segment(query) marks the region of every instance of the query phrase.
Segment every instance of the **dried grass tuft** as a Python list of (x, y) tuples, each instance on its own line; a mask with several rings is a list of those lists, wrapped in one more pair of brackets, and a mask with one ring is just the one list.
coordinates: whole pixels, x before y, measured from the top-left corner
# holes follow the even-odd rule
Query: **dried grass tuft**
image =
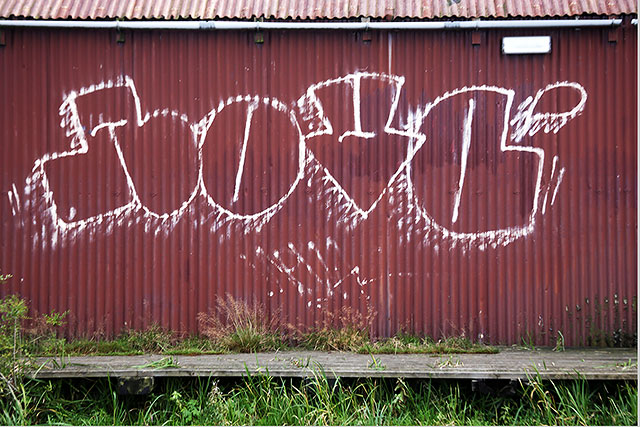
[(198, 313), (197, 317), (200, 333), (212, 341), (213, 346), (218, 346), (228, 351), (249, 352), (274, 350), (284, 348), (284, 329), (280, 322), (277, 313), (269, 316), (262, 304), (256, 302), (251, 304), (227, 294), (225, 298), (218, 298), (215, 313)]
[(365, 314), (351, 307), (346, 306), (335, 312), (325, 311), (322, 321), (316, 323), (314, 327), (304, 332), (299, 333), (299, 340), (302, 346), (313, 350), (336, 351), (357, 351), (365, 345), (371, 342), (371, 331), (373, 321), (377, 313), (372, 308), (368, 306)]

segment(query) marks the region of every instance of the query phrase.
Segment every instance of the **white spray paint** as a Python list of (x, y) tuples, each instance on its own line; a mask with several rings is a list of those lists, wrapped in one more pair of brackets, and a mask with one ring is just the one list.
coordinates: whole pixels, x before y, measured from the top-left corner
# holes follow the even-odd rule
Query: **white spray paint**
[[(511, 141), (520, 142), (526, 135), (533, 136), (542, 129), (546, 134), (552, 131), (556, 133), (572, 119), (581, 114), (584, 109), (587, 98), (587, 92), (579, 83), (563, 81), (550, 84), (543, 89), (539, 90), (534, 98), (530, 96), (518, 106), (517, 111), (510, 123), (514, 128), (511, 134)], [(548, 92), (558, 88), (568, 88), (578, 91), (580, 95), (580, 100), (574, 108), (567, 112), (562, 113), (554, 112), (536, 113), (535, 109), (543, 95)]]
[[(169, 212), (153, 212), (142, 204), (130, 174), (114, 129), (128, 124), (128, 120), (124, 119), (105, 123), (103, 116), (99, 114), (99, 123), (88, 131), (94, 138), (98, 132), (104, 129), (108, 131), (127, 182), (130, 201), (122, 206), (95, 216), (75, 221), (65, 221), (59, 215), (45, 168), (47, 163), (63, 158), (85, 155), (90, 149), (84, 128), (79, 115), (77, 104), (78, 98), (101, 90), (113, 88), (126, 88), (133, 100), (135, 120), (134, 126), (143, 127), (152, 117), (165, 116), (175, 117), (188, 124), (187, 116), (168, 109), (156, 110), (147, 113), (143, 116), (139, 97), (133, 81), (129, 76), (123, 76), (113, 81), (107, 81), (71, 92), (64, 97), (58, 113), (62, 117), (60, 125), (65, 131), (66, 136), (71, 138), (69, 151), (48, 153), (34, 162), (31, 175), (26, 179), (25, 193), (30, 195), (37, 185), (41, 186), (47, 208), (55, 228), (51, 241), (58, 241), (58, 234), (65, 235), (71, 232), (77, 233), (87, 229), (92, 229), (108, 221), (114, 221), (119, 225), (124, 224), (131, 215), (140, 212), (144, 221), (157, 220), (156, 227), (164, 228), (168, 233), (179, 220), (197, 194), (197, 188), (193, 191), (187, 200), (176, 210)], [(197, 144), (194, 135), (193, 143)]]
[(20, 199), (18, 191), (15, 185), (15, 183), (12, 183), (12, 190), (9, 190), (7, 193), (12, 212), (12, 215), (15, 216), (19, 214), (21, 209), (20, 205)]
[[(438, 237), (461, 243), (474, 244), (482, 248), (486, 243), (496, 245), (500, 244), (505, 245), (532, 232), (534, 223), (544, 158), (544, 150), (531, 147), (521, 147), (507, 146), (506, 142), (508, 129), (508, 120), (515, 91), (499, 87), (482, 85), (460, 88), (442, 95), (426, 105), (423, 113), (416, 118), (421, 126), (425, 119), (434, 107), (443, 101), (454, 96), (470, 92), (479, 91), (495, 92), (506, 97), (506, 105), (503, 120), (503, 129), (500, 141), (501, 152), (512, 151), (521, 151), (534, 153), (539, 157), (538, 164), (538, 176), (536, 182), (535, 197), (528, 224), (524, 226), (473, 233), (457, 232), (450, 230), (436, 222), (428, 213), (424, 206), (417, 200), (414, 190), (410, 190), (418, 215), (425, 221), (424, 229), (429, 236), (433, 230)], [(408, 187), (415, 186), (411, 177), (410, 169), (407, 171)], [(411, 160), (424, 144), (419, 144), (408, 160)], [(462, 192), (463, 184), (458, 191)]]
[[(87, 229), (92, 229), (107, 222), (115, 222), (117, 226), (126, 223), (131, 216), (138, 216), (136, 223), (143, 220), (146, 224), (145, 229), (149, 232), (152, 220), (156, 234), (161, 229), (168, 233), (181, 218), (196, 197), (202, 194), (214, 209), (213, 215), (216, 219), (213, 228), (216, 229), (225, 224), (239, 220), (244, 227), (251, 225), (259, 229), (278, 210), (293, 191), (302, 176), (305, 163), (305, 146), (303, 137), (294, 114), (281, 102), (273, 98), (253, 96), (241, 96), (233, 97), (221, 102), (217, 110), (213, 110), (197, 123), (189, 123), (188, 115), (166, 108), (154, 110), (143, 115), (139, 96), (132, 79), (128, 76), (123, 76), (113, 81), (107, 81), (71, 92), (63, 98), (59, 113), (62, 118), (60, 124), (70, 141), (70, 151), (48, 153), (34, 162), (31, 175), (26, 178), (25, 194), (31, 194), (37, 185), (41, 187), (47, 211), (49, 212), (55, 228), (54, 233), (66, 235), (71, 231), (77, 233)], [(98, 124), (87, 131), (94, 138), (99, 131), (107, 129), (126, 179), (129, 195), (129, 202), (122, 206), (95, 216), (75, 221), (65, 221), (59, 214), (45, 169), (47, 163), (63, 158), (86, 154), (90, 150), (85, 131), (78, 110), (77, 101), (79, 97), (102, 90), (119, 87), (125, 88), (133, 99), (135, 126), (142, 127), (152, 118), (162, 116), (170, 116), (179, 120), (188, 125), (192, 133), (193, 143), (198, 149), (198, 181), (192, 192), (179, 208), (170, 212), (153, 212), (141, 202), (115, 132), (116, 128), (129, 124), (127, 119), (108, 122), (100, 115)], [(259, 101), (285, 113), (299, 134), (299, 170), (293, 183), (285, 195), (273, 205), (260, 212), (250, 215), (240, 215), (223, 208), (212, 199), (207, 193), (202, 176), (202, 145), (209, 129), (217, 113), (226, 106), (243, 101), (250, 101), (243, 144), (235, 182), (233, 202), (237, 201), (245, 161), (246, 145), (250, 129), (252, 115)], [(17, 190), (8, 195), (13, 207), (14, 216), (19, 210), (19, 198)], [(58, 240), (57, 234), (53, 239)]]
[[(327, 80), (313, 85), (308, 88), (305, 95), (298, 99), (297, 105), (305, 121), (311, 121), (310, 132), (306, 134), (307, 140), (321, 135), (333, 135), (334, 131), (331, 122), (324, 112), (324, 108), (316, 93), (320, 89), (339, 84), (348, 84), (354, 89), (352, 98), (354, 113), (354, 129), (346, 131), (337, 138), (340, 144), (346, 136), (354, 136), (365, 139), (369, 139), (377, 136), (375, 132), (363, 130), (360, 111), (361, 105), (360, 90), (362, 78), (376, 80), (390, 85), (392, 90), (392, 100), (390, 110), (383, 131), (388, 134), (402, 136), (409, 138), (411, 147), (415, 139), (419, 146), (426, 138), (423, 134), (415, 132), (415, 128), (397, 129), (392, 126), (396, 113), (403, 85), (405, 81), (404, 77), (380, 73), (356, 72), (339, 78)], [(341, 218), (341, 222), (354, 225), (366, 218), (376, 207), (386, 192), (389, 185), (383, 190), (369, 207), (361, 207), (356, 202), (340, 184), (325, 166), (323, 166), (310, 151), (309, 158), (318, 165), (324, 175), (320, 178), (329, 186), (327, 193), (337, 196), (338, 206), (331, 207), (342, 211), (345, 217)], [(402, 171), (402, 163), (389, 180), (388, 184), (394, 181)]]
[[(355, 226), (370, 215), (385, 194), (390, 194), (390, 205), (403, 193), (410, 202), (406, 208), (407, 214), (415, 215), (420, 222), (406, 218), (411, 230), (406, 238), (420, 229), (430, 239), (437, 238), (468, 244), (482, 249), (488, 246), (506, 245), (533, 232), (538, 213), (546, 214), (550, 189), (554, 187), (550, 205), (554, 205), (566, 168), (558, 168), (558, 155), (553, 158), (552, 172), (544, 196), (544, 201), (540, 203), (545, 156), (543, 148), (517, 145), (526, 135), (532, 136), (540, 131), (556, 133), (572, 119), (583, 112), (588, 94), (580, 84), (566, 81), (550, 84), (520, 104), (514, 117), (509, 122), (514, 96), (514, 90), (492, 86), (474, 86), (455, 89), (414, 110), (409, 109), (406, 117), (396, 117), (405, 78), (391, 73), (358, 72), (312, 84), (296, 102), (297, 112), (309, 125), (304, 134), (300, 127), (295, 111), (276, 98), (256, 95), (239, 95), (222, 100), (199, 121), (191, 122), (186, 114), (166, 107), (143, 113), (140, 98), (132, 78), (126, 75), (73, 91), (64, 96), (59, 109), (60, 123), (70, 141), (68, 150), (46, 154), (35, 161), (31, 173), (25, 180), (24, 194), (33, 198), (37, 186), (42, 196), (44, 211), (51, 219), (55, 229), (49, 240), (53, 246), (71, 232), (78, 233), (105, 224), (107, 233), (116, 226), (143, 222), (148, 232), (170, 231), (191, 207), (196, 197), (202, 196), (213, 210), (207, 219), (213, 219), (211, 230), (216, 231), (225, 225), (234, 225), (245, 232), (260, 231), (281, 208), (304, 176), (309, 187), (314, 179), (324, 184), (318, 201), (324, 202), (327, 211), (336, 214), (339, 222), (349, 227)], [(507, 228), (477, 232), (455, 232), (437, 223), (418, 199), (412, 178), (411, 163), (417, 153), (427, 143), (427, 135), (420, 130), (428, 114), (441, 102), (454, 96), (475, 91), (493, 92), (504, 96), (506, 100), (500, 144), (501, 152), (521, 152), (533, 154), (537, 158), (534, 197), (526, 224)], [(260, 103), (286, 115), (297, 133), (298, 171), (291, 185), (279, 199), (261, 211), (249, 214), (241, 214), (223, 207), (208, 194), (203, 178), (202, 149), (208, 132), (221, 110), (240, 101), (247, 104), (247, 115), (230, 206), (238, 202), (244, 170), (253, 114)], [(353, 90), (353, 128), (336, 137), (338, 145), (350, 136), (366, 139), (375, 138), (376, 132), (364, 128), (361, 119), (361, 83), (364, 78), (391, 85), (391, 105), (383, 130), (386, 134), (406, 137), (408, 146), (406, 158), (401, 162), (371, 206), (359, 206), (328, 169), (321, 164), (307, 147), (306, 140), (322, 135), (333, 135), (334, 129), (317, 94), (317, 90), (339, 84), (348, 84)], [(154, 212), (142, 203), (122, 151), (115, 129), (126, 125), (142, 127), (152, 118), (161, 116), (174, 118), (189, 126), (197, 153), (198, 178), (194, 189), (178, 208), (169, 212)], [(71, 208), (67, 222), (60, 216), (45, 168), (48, 163), (62, 158), (85, 155), (90, 149), (86, 135), (96, 136), (98, 132), (107, 130), (127, 182), (128, 202), (122, 206), (95, 216), (74, 221), (76, 208)], [(89, 129), (84, 128), (79, 115), (77, 102), (80, 97), (110, 88), (124, 88), (133, 101), (134, 123), (122, 118), (108, 122), (101, 113), (95, 125)], [(461, 198), (464, 189), (474, 113), (476, 108), (474, 99), (469, 99), (463, 134), (461, 168), (451, 219), (453, 224), (458, 221)], [(558, 88), (567, 88), (580, 93), (580, 101), (568, 112), (537, 112), (536, 108), (543, 95)], [(7, 194), (13, 215), (18, 216), (24, 208), (15, 184)], [(357, 267), (351, 265), (346, 276), (328, 281), (316, 273), (316, 279), (329, 289), (351, 274), (361, 281)], [(325, 272), (335, 272), (312, 241), (305, 249), (314, 254)], [(305, 256), (294, 247), (287, 248), (301, 265)], [(34, 242), (46, 243), (44, 227), (40, 236), (34, 234)], [(388, 43), (389, 72), (392, 60), (392, 40), (389, 36)], [(287, 275), (292, 273), (291, 268), (281, 263), (276, 266)], [(234, 230), (229, 229), (220, 238), (230, 239)], [(34, 202), (27, 196), (24, 207), (31, 207)], [(510, 138), (516, 145), (506, 143), (510, 125)], [(401, 125), (398, 130), (392, 124), (396, 118)], [(335, 242), (328, 241), (327, 248), (336, 247)], [(314, 273), (306, 267), (308, 275)]]
[[(325, 250), (326, 255), (333, 254), (339, 265), (330, 268), (327, 264), (320, 249), (313, 240), (299, 247), (290, 242), (283, 248), (273, 250), (269, 256), (262, 252), (257, 254), (259, 259), (265, 260), (279, 271), (289, 284), (296, 290), (300, 297), (308, 298), (306, 302), (308, 307), (314, 305), (319, 309), (332, 298), (340, 289), (348, 278), (354, 278), (360, 288), (359, 294), (364, 295), (366, 286), (375, 280), (371, 278), (362, 278), (360, 267), (343, 265), (340, 260), (344, 258), (341, 250), (333, 239), (328, 238)], [(313, 298), (313, 288), (308, 286), (323, 287), (325, 296)], [(294, 259), (293, 263), (288, 264), (284, 262), (284, 257)], [(343, 291), (344, 299), (348, 297), (348, 291)], [(280, 294), (284, 290), (280, 288)], [(369, 300), (368, 294), (365, 299)]]
[(238, 202), (237, 201), (245, 163), (246, 153), (250, 131), (251, 124), (251, 120), (254, 112), (257, 108), (259, 102), (255, 101), (250, 103), (247, 111), (247, 115), (244, 135), (237, 172), (235, 183), (234, 195), (233, 196), (232, 203)]
[(554, 189), (551, 205), (554, 205), (556, 197), (559, 187), (562, 182), (565, 172), (565, 168), (562, 168), (559, 173), (557, 180), (556, 185)]
[[(246, 95), (227, 98), (226, 102), (221, 101), (216, 109), (211, 110), (194, 128), (199, 140), (199, 172), (198, 183), (199, 191), (214, 209), (216, 220), (213, 226), (214, 230), (222, 225), (231, 221), (239, 221), (247, 233), (250, 230), (258, 230), (271, 219), (293, 192), (303, 176), (306, 163), (306, 149), (305, 140), (294, 113), (284, 104), (275, 98)], [(241, 214), (225, 208), (215, 201), (208, 193), (204, 180), (202, 158), (202, 150), (209, 130), (213, 124), (217, 115), (225, 108), (233, 104), (241, 102), (247, 103), (247, 118), (245, 123), (244, 134), (234, 188), (233, 202), (237, 201), (244, 168), (247, 144), (251, 129), (252, 117), (260, 102), (286, 115), (297, 133), (298, 137), (298, 170), (294, 180), (284, 195), (274, 203), (261, 211), (250, 214)]]
[(467, 161), (471, 140), (471, 136), (473, 117), (475, 106), (475, 101), (470, 98), (468, 112), (465, 118), (464, 127), (461, 163), (461, 168), (458, 186), (455, 196), (455, 199), (452, 218), (452, 224), (457, 221), (460, 202), (466, 171)]
[(354, 131), (345, 131), (338, 139), (339, 143), (343, 141), (345, 137), (352, 136), (367, 139), (377, 136), (375, 132), (363, 132), (361, 120), (360, 100), (361, 74), (348, 82), (353, 86), (353, 93), (352, 98), (354, 113)]
[[(549, 193), (550, 185), (549, 186), (548, 184), (546, 192), (545, 190), (545, 196), (542, 205), (542, 214), (544, 215), (546, 212), (547, 202)], [(552, 164), (552, 169), (550, 177), (550, 181), (553, 180), (553, 179), (555, 172), (558, 159), (558, 156), (554, 156)]]
[(542, 216), (546, 213), (547, 206), (549, 205), (548, 201), (548, 197), (553, 185), (554, 189), (550, 204), (552, 206), (554, 205), (557, 192), (560, 185), (562, 181), (565, 171), (564, 167), (560, 168), (556, 176), (557, 165), (560, 158), (556, 155), (553, 159), (552, 165), (552, 169), (547, 186), (543, 203), (542, 204)]
[[(539, 211), (539, 200), (542, 187), (542, 180), (545, 161), (545, 152), (542, 148), (507, 144), (507, 136), (509, 128), (509, 118), (515, 91), (499, 87), (482, 85), (478, 86), (464, 87), (441, 95), (425, 106), (424, 111), (415, 118), (417, 127), (421, 127), (425, 119), (433, 108), (441, 102), (451, 97), (468, 92), (479, 91), (495, 92), (506, 97), (506, 103), (503, 120), (503, 128), (500, 140), (500, 151), (505, 152), (525, 152), (534, 154), (537, 158), (537, 169), (533, 201), (526, 224), (500, 229), (477, 232), (455, 232), (437, 223), (415, 197), (414, 184), (411, 178), (410, 162), (418, 151), (423, 147), (424, 143), (418, 144), (413, 151), (409, 153), (405, 167), (406, 171), (407, 187), (406, 192), (415, 205), (420, 216), (424, 221), (423, 230), (427, 232), (427, 236), (431, 236), (433, 231), (437, 232), (434, 237), (474, 246), (483, 249), (489, 245), (493, 247), (507, 245), (518, 239), (531, 234), (535, 228), (536, 218)], [(535, 129), (534, 133), (541, 129), (543, 122), (548, 124), (545, 128), (545, 132), (552, 129), (556, 132), (583, 109), (586, 101), (586, 93), (580, 84), (567, 82), (559, 82), (539, 91), (527, 112), (532, 112), (535, 105), (545, 92), (557, 87), (569, 87), (580, 91), (583, 96), (580, 103), (568, 113), (547, 113), (540, 115), (533, 115), (531, 120), (534, 124), (527, 129)], [(467, 133), (470, 129), (471, 115), (467, 114), (464, 127), (463, 146), (463, 159), (465, 146), (469, 141)], [(460, 182), (456, 196), (456, 207), (464, 185), (464, 171), (466, 167), (465, 161), (462, 169)], [(455, 207), (452, 222), (458, 218)]]

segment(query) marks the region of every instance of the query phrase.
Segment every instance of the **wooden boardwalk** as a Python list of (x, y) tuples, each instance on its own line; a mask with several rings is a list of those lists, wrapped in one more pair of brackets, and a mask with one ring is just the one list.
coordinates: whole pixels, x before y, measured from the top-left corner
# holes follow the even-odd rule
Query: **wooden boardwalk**
[(328, 378), (343, 377), (387, 377), (447, 379), (524, 379), (538, 375), (543, 379), (637, 380), (637, 349), (570, 349), (560, 352), (544, 349), (529, 350), (507, 346), (495, 354), (478, 354), (426, 355), (415, 354), (399, 355), (367, 355), (338, 352), (317, 352), (305, 351), (238, 354), (184, 356), (147, 355), (135, 356), (106, 356), (39, 358), (38, 363), (39, 369), (30, 375), (37, 378), (144, 377), (241, 377), (250, 374), (268, 374), (275, 377), (308, 377), (323, 371)]

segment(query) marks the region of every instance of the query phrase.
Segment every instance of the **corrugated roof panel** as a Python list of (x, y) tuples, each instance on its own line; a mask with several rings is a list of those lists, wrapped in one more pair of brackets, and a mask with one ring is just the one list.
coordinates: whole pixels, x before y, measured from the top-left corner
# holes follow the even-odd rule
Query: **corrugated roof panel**
[(366, 16), (376, 18), (418, 18), (427, 19), (448, 17), (465, 18), (546, 17), (560, 16), (637, 14), (637, 3), (633, 0), (461, 0), (439, 0), (435, 1), (417, 0), (410, 1), (388, 0), (333, 0), (307, 1), (283, 0), (279, 1), (261, 0), (91, 0), (0, 0), (0, 16), (4, 18), (12, 17), (48, 19), (206, 19), (226, 18), (231, 19), (250, 19), (261, 17), (272, 19), (344, 19)]

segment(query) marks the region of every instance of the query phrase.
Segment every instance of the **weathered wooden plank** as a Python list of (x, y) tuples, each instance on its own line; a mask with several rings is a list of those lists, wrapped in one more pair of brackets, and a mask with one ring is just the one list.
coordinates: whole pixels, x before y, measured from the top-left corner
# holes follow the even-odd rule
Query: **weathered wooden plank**
[(544, 379), (572, 379), (603, 380), (608, 379), (637, 380), (637, 349), (571, 349), (561, 352), (555, 352), (548, 349), (527, 350), (515, 348), (504, 348), (497, 354), (467, 354), (435, 355), (429, 354), (369, 355), (335, 352), (276, 352), (272, 353), (178, 356), (147, 355), (139, 356), (101, 356), (54, 358), (43, 358), (38, 360), (39, 369), (32, 371), (31, 376), (39, 378), (119, 377), (145, 376), (150, 377), (241, 377), (250, 374), (268, 374), (275, 377), (308, 377), (323, 373), (328, 377), (384, 377), (462, 379), (525, 379), (533, 377)]

